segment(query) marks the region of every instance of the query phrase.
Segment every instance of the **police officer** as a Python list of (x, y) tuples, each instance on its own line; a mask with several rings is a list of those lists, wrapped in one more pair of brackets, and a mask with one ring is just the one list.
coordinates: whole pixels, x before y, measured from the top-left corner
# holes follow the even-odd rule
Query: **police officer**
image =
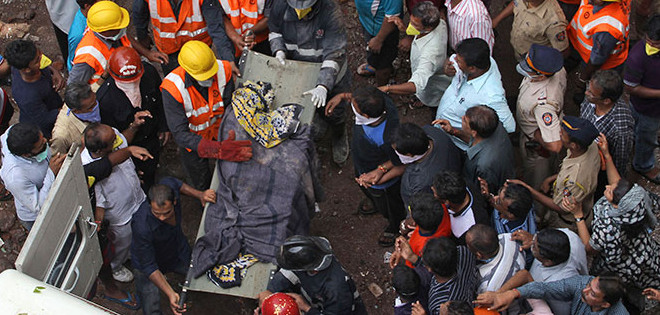
[[(563, 57), (559, 51), (551, 47), (532, 44), (529, 52), (523, 55), (516, 69), (524, 78), (520, 85), (517, 103), (517, 117), (521, 132), (520, 148), (523, 161), (525, 182), (538, 189), (543, 180), (555, 172), (557, 156), (562, 147), (560, 135), (560, 119), (562, 115), (567, 78), (566, 72), (563, 66)], [(543, 213), (537, 213), (542, 217)]]
[(266, 290), (259, 294), (260, 306), (264, 300), (274, 292), (289, 292), (294, 297), (300, 310), (307, 314), (367, 314), (366, 309), (352, 279), (334, 256), (332, 249), (328, 240), (322, 237), (294, 235), (285, 240), (277, 256), (277, 263), (280, 268), (278, 272), (271, 277)]
[(514, 16), (511, 34), (511, 43), (514, 49), (515, 57), (519, 60), (523, 54), (527, 53), (532, 44), (536, 44), (553, 47), (567, 56), (569, 52), (569, 42), (566, 36), (567, 21), (561, 8), (556, 0), (514, 0), (496, 17), (493, 20), (493, 29), (505, 18), (513, 14)]
[[(319, 133), (325, 124), (329, 124), (332, 134), (333, 161), (342, 166), (348, 156), (348, 140), (345, 130), (346, 102), (342, 102), (338, 106), (325, 111), (326, 100), (339, 93), (348, 92), (350, 88), (350, 72), (347, 71), (346, 52), (347, 39), (340, 12), (335, 0), (288, 0), (286, 1), (274, 1), (268, 20), (270, 47), (276, 58), (284, 65), (287, 58), (304, 61), (321, 63), (321, 69), (316, 83), (316, 87), (302, 94), (310, 95), (312, 101), (317, 108), (315, 118), (313, 132)], [(316, 133), (315, 137), (323, 136)]]

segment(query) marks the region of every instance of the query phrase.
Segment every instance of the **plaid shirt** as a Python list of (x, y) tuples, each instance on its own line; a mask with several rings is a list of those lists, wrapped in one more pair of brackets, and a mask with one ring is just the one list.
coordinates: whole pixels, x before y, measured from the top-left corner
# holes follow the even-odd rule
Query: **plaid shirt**
[(626, 174), (628, 163), (633, 153), (634, 131), (635, 122), (633, 118), (629, 104), (621, 97), (609, 112), (599, 118), (595, 115), (595, 105), (589, 102), (585, 98), (581, 105), (580, 116), (584, 119), (588, 120), (593, 123), (597, 130), (606, 136), (609, 146), (609, 150), (617, 169), (621, 176), (625, 176)]

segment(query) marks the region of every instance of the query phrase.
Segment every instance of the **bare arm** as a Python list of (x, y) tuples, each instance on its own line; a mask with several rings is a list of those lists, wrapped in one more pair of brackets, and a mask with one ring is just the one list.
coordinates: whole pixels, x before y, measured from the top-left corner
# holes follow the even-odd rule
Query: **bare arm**
[(507, 280), (497, 292), (505, 292), (512, 289), (516, 288), (530, 282), (533, 282), (534, 280), (530, 273), (526, 270), (521, 270), (514, 274), (508, 281)]
[(492, 24), (493, 28), (496, 28), (502, 20), (509, 16), (513, 15), (514, 5), (515, 7), (514, 1), (511, 1), (494, 19), (493, 17)]

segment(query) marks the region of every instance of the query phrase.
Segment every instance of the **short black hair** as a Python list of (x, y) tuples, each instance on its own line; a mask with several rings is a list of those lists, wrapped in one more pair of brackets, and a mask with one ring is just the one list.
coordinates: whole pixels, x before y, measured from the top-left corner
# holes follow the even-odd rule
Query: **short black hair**
[(423, 249), (422, 254), (422, 260), (425, 265), (430, 268), (434, 274), (440, 277), (451, 277), (456, 273), (458, 261), (458, 250), (454, 241), (446, 237), (441, 237), (437, 238), (433, 238), (428, 240)]
[(565, 233), (557, 229), (551, 228), (547, 228), (537, 232), (537, 245), (539, 254), (542, 258), (550, 260), (555, 265), (565, 262), (569, 259), (571, 250), (569, 237)]
[(444, 213), (443, 206), (439, 201), (435, 199), (433, 195), (427, 192), (418, 192), (413, 195), (409, 205), (410, 207), (411, 215), (417, 226), (426, 231), (436, 231), (439, 226), (442, 222)]
[(591, 82), (594, 82), (602, 89), (601, 98), (606, 99), (610, 99), (614, 104), (622, 96), (624, 89), (623, 85), (623, 81), (621, 77), (617, 71), (611, 69), (609, 70), (599, 70), (594, 73), (591, 78)]
[(603, 293), (604, 297), (603, 299), (611, 305), (614, 305), (620, 301), (624, 296), (626, 291), (623, 283), (619, 277), (615, 275), (602, 275), (598, 277), (599, 279), (599, 290)]
[(101, 137), (101, 133), (103, 129), (106, 125), (96, 122), (90, 124), (85, 128), (83, 132), (85, 144), (85, 148), (91, 153), (99, 152), (109, 146), (110, 144), (103, 141)]
[(433, 186), (437, 197), (442, 200), (447, 200), (452, 203), (457, 204), (463, 202), (467, 193), (465, 180), (461, 174), (453, 171), (444, 170), (440, 172), (434, 177)]
[(401, 154), (405, 154), (420, 155), (425, 153), (428, 149), (430, 139), (424, 130), (418, 125), (411, 123), (402, 123), (397, 129), (395, 133), (394, 142), (397, 151)]
[(6, 45), (4, 53), (4, 57), (11, 66), (18, 69), (24, 69), (28, 67), (31, 61), (35, 59), (37, 52), (36, 45), (32, 41), (28, 40), (19, 39), (10, 42)]
[(522, 219), (526, 218), (529, 212), (533, 205), (533, 198), (531, 192), (524, 186), (519, 184), (513, 183), (508, 183), (505, 190), (504, 194), (504, 198), (512, 201), (507, 210), (509, 212), (514, 215), (518, 219)]
[(456, 52), (465, 62), (467, 66), (473, 66), (480, 69), (485, 70), (489, 69), (491, 65), (490, 58), (490, 49), (486, 41), (480, 38), (468, 38), (460, 42), (456, 47)]
[(470, 236), (471, 241), (470, 244), (471, 247), (478, 252), (485, 255), (489, 255), (493, 254), (497, 252), (499, 248), (499, 241), (497, 231), (493, 228), (487, 225), (483, 224), (476, 224), (469, 228), (467, 232)]
[(618, 182), (616, 186), (613, 191), (613, 195), (612, 202), (613, 204), (618, 205), (621, 200), (630, 190), (633, 186), (631, 182), (624, 178), (621, 178)]
[(479, 106), (474, 106), (467, 109), (465, 115), (469, 121), (469, 125), (470, 129), (476, 131), (480, 138), (488, 138), (494, 133), (498, 126), (499, 122), (499, 118), (495, 110), (485, 105), (477, 105)]
[(369, 118), (374, 118), (382, 116), (385, 110), (385, 97), (383, 92), (373, 86), (361, 86), (356, 89), (352, 94), (352, 96), (355, 101), (355, 105), (359, 108), (360, 112), (365, 113)]
[(660, 14), (655, 14), (648, 20), (647, 25), (647, 35), (651, 40), (655, 41), (660, 40)]
[(99, 0), (76, 0), (77, 3), (81, 10), (84, 9), (84, 5), (91, 6), (97, 2)]
[(89, 98), (92, 92), (91, 87), (88, 83), (79, 81), (73, 82), (67, 85), (66, 90), (64, 96), (65, 101), (68, 107), (73, 110), (79, 110), (83, 107), (81, 101), (84, 99)]
[(581, 139), (571, 136), (570, 133), (566, 132), (568, 134), (569, 142), (575, 143), (581, 150), (587, 150), (588, 148), (591, 144), (591, 142), (588, 143), (584, 141)]
[(452, 301), (448, 301), (447, 304), (447, 313), (450, 315), (474, 315), (474, 310), (472, 306), (469, 302), (465, 301), (460, 301), (454, 300)]
[(30, 123), (26, 123), (18, 123), (14, 125), (9, 129), (6, 142), (9, 150), (13, 155), (20, 156), (27, 154), (31, 154), (35, 144), (39, 141), (41, 132), (39, 128), (35, 125)]
[(411, 15), (419, 19), (424, 27), (430, 28), (434, 28), (438, 26), (441, 18), (439, 8), (434, 5), (432, 1), (421, 1), (414, 5), (411, 11)]
[(164, 206), (167, 201), (174, 203), (175, 201), (175, 194), (172, 188), (166, 185), (160, 184), (156, 184), (151, 187), (148, 192), (149, 201), (152, 203), (156, 203), (159, 206)]
[(401, 264), (394, 267), (392, 271), (392, 285), (398, 295), (406, 302), (413, 302), (419, 292), (420, 284), (420, 277), (414, 269), (410, 268), (403, 264)]

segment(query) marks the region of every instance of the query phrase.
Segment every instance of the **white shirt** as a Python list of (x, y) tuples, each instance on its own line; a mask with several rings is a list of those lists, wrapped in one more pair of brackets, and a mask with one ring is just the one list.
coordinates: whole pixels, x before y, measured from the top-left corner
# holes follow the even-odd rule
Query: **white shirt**
[(476, 224), (474, 216), (472, 207), (473, 203), (473, 197), (471, 191), (468, 189), (467, 191), (470, 198), (470, 202), (467, 207), (460, 215), (454, 216), (454, 212), (455, 213), (452, 209), (448, 209), (450, 220), (452, 233), (456, 238), (460, 238), (469, 228)]
[(23, 221), (35, 221), (47, 196), (55, 178), (55, 176), (49, 166), (50, 156), (50, 150), (46, 159), (41, 162), (37, 162), (34, 158), (26, 158), (14, 155), (9, 150), (7, 144), (7, 136), (11, 127), (0, 137), (0, 142), (2, 146), (2, 168), (0, 168), (0, 176), (4, 182), (6, 187), (13, 195), (18, 218)]
[(411, 70), (412, 74), (409, 82), (415, 84), (417, 98), (427, 106), (433, 107), (437, 107), (444, 92), (451, 81), (451, 78), (444, 75), (444, 63), (446, 58), (447, 42), (447, 29), (446, 22), (441, 19), (439, 25), (432, 31), (419, 39), (417, 35), (412, 43), (410, 55)]
[[(98, 182), (95, 186), (96, 202), (96, 206), (105, 209), (105, 213), (104, 218), (109, 220), (110, 225), (119, 226), (127, 224), (131, 219), (133, 214), (138, 210), (140, 205), (146, 200), (146, 196), (140, 186), (140, 182), (136, 172), (134, 164), (130, 158), (114, 167), (109, 177)], [(92, 158), (86, 148), (81, 154), (82, 164), (86, 165), (101, 158)], [(123, 135), (113, 127), (115, 134), (122, 138), (123, 142), (118, 148), (123, 148), (127, 147), (127, 142)]]
[(75, 0), (45, 0), (46, 5), (51, 21), (64, 33), (68, 34), (70, 28), (76, 13), (79, 9), (79, 7)]

